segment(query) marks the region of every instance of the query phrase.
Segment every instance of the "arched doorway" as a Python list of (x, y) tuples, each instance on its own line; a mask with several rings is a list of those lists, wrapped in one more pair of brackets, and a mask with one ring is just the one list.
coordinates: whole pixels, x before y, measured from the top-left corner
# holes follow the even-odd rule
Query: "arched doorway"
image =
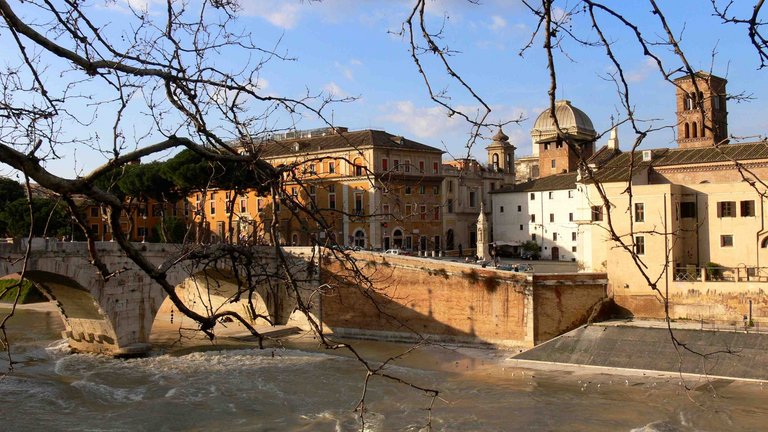
[(365, 238), (365, 233), (362, 229), (359, 229), (355, 232), (354, 237), (354, 246), (361, 247), (361, 248), (365, 247), (366, 243)]
[(403, 247), (403, 234), (402, 230), (396, 228), (393, 232), (393, 248), (398, 248), (398, 249)]
[(299, 237), (298, 233), (293, 233), (291, 239), (291, 245), (295, 246), (299, 244)]
[(449, 229), (446, 233), (446, 249), (449, 250), (453, 250), (454, 248), (454, 233), (453, 229)]
[(557, 247), (552, 247), (551, 250), (551, 254), (552, 260), (557, 261), (559, 260), (559, 248)]

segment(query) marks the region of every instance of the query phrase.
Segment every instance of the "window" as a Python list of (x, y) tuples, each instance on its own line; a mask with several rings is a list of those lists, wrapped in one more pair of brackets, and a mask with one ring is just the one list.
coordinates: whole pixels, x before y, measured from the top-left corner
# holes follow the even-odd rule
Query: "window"
[(361, 165), (357, 165), (356, 163), (355, 168), (355, 176), (362, 176), (363, 174), (363, 166)]
[(520, 212), (522, 211), (522, 206), (520, 205), (517, 206), (517, 211)]
[(93, 217), (99, 217), (99, 208), (94, 206), (93, 205), (90, 209), (90, 216)]
[(552, 159), (551, 162), (551, 168), (554, 169), (556, 168), (556, 159)]
[(335, 163), (334, 161), (330, 161), (328, 164), (328, 172), (331, 173), (335, 173)]
[(500, 206), (500, 213), (504, 213), (504, 206)]
[(382, 161), (381, 166), (383, 171), (388, 171), (388, 160), (387, 158), (383, 158)]
[(592, 206), (591, 209), (591, 219), (593, 222), (596, 221), (602, 221), (603, 219), (603, 207), (601, 206)]
[(184, 204), (184, 216), (189, 216), (190, 212), (190, 203), (187, 201), (185, 201)]
[(247, 211), (247, 199), (245, 198), (241, 198), (240, 201), (240, 213), (246, 213)]
[(521, 224), (520, 226), (519, 224), (519, 228), (522, 232), (524, 229), (524, 225)]
[(696, 218), (696, 206), (695, 202), (680, 202), (680, 212), (682, 218)]
[(535, 242), (537, 239), (537, 237), (535, 233), (534, 232), (531, 236), (531, 240)]
[(440, 191), (440, 187), (438, 186), (433, 186), (433, 195), (439, 195)]
[(419, 190), (419, 194), (424, 195), (426, 191), (425, 187), (424, 185), (420, 185)]
[(550, 213), (549, 216), (549, 222), (554, 222), (554, 214)]
[(553, 240), (555, 243), (558, 239), (558, 237), (557, 233), (553, 233)]
[(433, 162), (433, 174), (439, 174), (439, 162)]
[(733, 247), (733, 235), (728, 234), (730, 235), (721, 235), (720, 237), (720, 241), (721, 247)]
[(637, 255), (644, 255), (645, 253), (645, 240), (644, 236), (635, 236), (635, 241), (634, 250)]
[(427, 213), (426, 206), (424, 205), (419, 206), (420, 218), (422, 220), (426, 220), (427, 218)]
[(494, 182), (491, 182), (490, 185), (490, 190), (493, 191), (495, 190), (495, 186), (496, 186)]
[(405, 193), (406, 195), (410, 195), (411, 193), (411, 188), (410, 186), (406, 186), (405, 189)]
[(549, 193), (548, 191), (548, 199), (553, 199), (554, 197), (554, 193), (550, 191)]
[(420, 160), (419, 163), (419, 171), (420, 173), (424, 173), (425, 166), (425, 162), (422, 160)]
[(755, 217), (755, 205), (754, 200), (746, 200), (740, 202), (740, 213), (741, 217)]
[(567, 193), (568, 198), (573, 198), (573, 192), (572, 190), (568, 190), (568, 195)]
[(412, 205), (406, 205), (405, 208), (405, 217), (410, 217), (412, 215), (411, 206)]
[(291, 189), (291, 193), (292, 197), (296, 198), (298, 195), (298, 191), (297, 187), (292, 187)]
[(534, 193), (530, 193), (530, 200), (535, 200), (535, 195)]
[(634, 221), (637, 222), (644, 222), (644, 203), (635, 203), (634, 206)]
[(577, 247), (575, 246), (574, 245), (571, 249), (573, 253), (577, 252)]
[(453, 183), (452, 181), (448, 181), (448, 192), (451, 193), (453, 192)]
[(382, 218), (385, 220), (389, 220), (390, 218), (391, 213), (390, 212), (390, 207), (388, 204), (384, 204), (383, 206), (382, 204)]
[(453, 213), (453, 199), (448, 199), (447, 202), (447, 207), (448, 213)]
[(714, 96), (712, 99), (712, 103), (713, 107), (715, 110), (719, 110), (720, 108), (720, 99), (718, 96)]
[(574, 218), (573, 213), (569, 213), (569, 221), (572, 222), (573, 222)]
[(329, 193), (328, 196), (328, 208), (331, 209), (336, 209), (336, 197), (335, 193)]
[(577, 241), (577, 234), (576, 232), (572, 232), (572, 241)]
[(411, 167), (410, 160), (405, 160), (404, 164), (404, 172), (406, 173), (410, 173)]
[(440, 220), (440, 210), (439, 206), (435, 206), (433, 210), (433, 220)]
[(216, 213), (216, 209), (215, 202), (216, 201), (212, 200), (210, 202), (210, 215), (215, 215)]
[(473, 208), (476, 206), (476, 192), (472, 191), (470, 191), (469, 194), (469, 206)]
[(735, 205), (735, 201), (723, 201), (718, 203), (717, 212), (718, 212), (717, 216), (718, 218), (731, 217), (736, 217)]
[(399, 171), (400, 170), (400, 166), (399, 161), (398, 159), (394, 159), (393, 162), (393, 168), (395, 171)]
[(363, 215), (363, 195), (360, 193), (356, 193), (355, 196), (355, 213), (358, 217)]
[(536, 221), (535, 214), (530, 214), (530, 222), (535, 223)]
[(314, 163), (310, 163), (309, 165), (309, 169), (308, 170), (309, 174), (316, 174), (316, 167)]
[(263, 208), (263, 202), (261, 198), (257, 198), (257, 211), (261, 211)]

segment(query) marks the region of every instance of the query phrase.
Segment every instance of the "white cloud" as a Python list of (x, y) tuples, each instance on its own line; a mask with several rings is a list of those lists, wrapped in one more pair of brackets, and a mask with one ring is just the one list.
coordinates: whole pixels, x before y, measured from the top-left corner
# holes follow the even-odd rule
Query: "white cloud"
[(343, 98), (349, 96), (339, 85), (334, 82), (328, 82), (323, 88), (331, 97), (336, 98)]
[(626, 71), (626, 80), (633, 83), (645, 81), (653, 72), (657, 70), (658, 66), (656, 62), (651, 58), (647, 58), (640, 66), (632, 70)]
[[(431, 145), (441, 147), (434, 141), (443, 140), (454, 158), (466, 156), (466, 150), (465, 146), (472, 127), (459, 115), (449, 116), (444, 108), (435, 106), (427, 107), (418, 107), (410, 100), (387, 103), (381, 108), (387, 113), (380, 117), (380, 120), (393, 123), (403, 128), (409, 137), (427, 141)], [(516, 120), (528, 111), (521, 108), (500, 105), (493, 106), (488, 121), (501, 122)], [(504, 129), (512, 144), (519, 147), (527, 145), (530, 140), (525, 132), (515, 125), (508, 125)], [(483, 148), (485, 140), (481, 139), (474, 147), (472, 153), (481, 160), (485, 159)], [(479, 107), (467, 106), (458, 106), (457, 108), (471, 117), (480, 112)], [(496, 131), (484, 130), (480, 132), (490, 138)]]
[(503, 18), (500, 16), (495, 15), (491, 17), (491, 22), (488, 27), (493, 31), (499, 31), (507, 27), (507, 21)]
[(279, 27), (286, 29), (291, 29), (296, 26), (302, 14), (308, 6), (306, 5), (302, 6), (300, 2), (294, 1), (267, 0), (265, 1), (248, 1), (241, 3), (242, 13), (246, 15), (261, 17), (273, 25)]

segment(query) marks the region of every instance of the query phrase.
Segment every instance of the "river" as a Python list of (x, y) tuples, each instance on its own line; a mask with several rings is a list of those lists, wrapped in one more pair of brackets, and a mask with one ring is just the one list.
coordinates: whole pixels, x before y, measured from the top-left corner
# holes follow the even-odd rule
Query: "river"
[[(361, 428), (355, 408), (363, 389), (364, 370), (355, 360), (334, 352), (321, 352), (309, 341), (290, 343), (285, 347), (268, 349), (186, 350), (135, 359), (118, 359), (88, 354), (69, 354), (60, 335), (63, 326), (57, 313), (19, 310), (10, 330), (16, 369), (0, 378), (0, 429), (4, 431), (65, 430), (100, 431), (352, 431)], [(679, 377), (636, 374), (616, 375), (581, 371), (535, 370), (511, 367), (503, 351), (427, 347), (387, 370), (419, 385), (441, 390), (432, 412), (432, 429), (439, 431), (753, 431), (768, 429), (768, 400), (761, 384), (726, 380), (688, 381), (693, 390), (685, 391)], [(422, 430), (427, 420), (425, 408), (430, 401), (422, 394), (405, 386), (375, 379), (367, 400), (366, 431)], [(374, 359), (406, 348), (395, 344), (360, 342), (361, 350)], [(8, 370), (7, 354), (0, 365), (4, 373)]]

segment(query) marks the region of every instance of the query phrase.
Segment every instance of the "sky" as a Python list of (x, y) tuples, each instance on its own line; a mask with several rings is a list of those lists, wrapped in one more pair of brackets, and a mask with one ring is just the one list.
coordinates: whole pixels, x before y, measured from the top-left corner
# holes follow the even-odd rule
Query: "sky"
[[(408, 41), (397, 34), (413, 6), (411, 1), (333, 0), (315, 1), (301, 0), (242, 0), (238, 25), (260, 45), (273, 48), (296, 61), (270, 61), (260, 73), (258, 87), (267, 94), (295, 97), (320, 93), (356, 98), (353, 102), (340, 103), (325, 111), (335, 125), (358, 129), (382, 129), (447, 151), (445, 158), (465, 156), (470, 127), (457, 116), (449, 117), (446, 111), (430, 100), (425, 86), (410, 56)], [(537, 20), (519, 0), (483, 0), (477, 5), (464, 0), (428, 1), (428, 22), (434, 26), (444, 25), (441, 44), (455, 51), (448, 61), (493, 110), (489, 119), (494, 122), (522, 121), (505, 126), (504, 131), (517, 148), (516, 157), (531, 155), (530, 130), (537, 116), (548, 106), (549, 80), (541, 37), (535, 38), (531, 47), (521, 55), (521, 50), (529, 41)], [(729, 133), (754, 139), (768, 131), (765, 72), (759, 70), (759, 59), (743, 27), (722, 24), (712, 14), (710, 0), (658, 1), (693, 68), (728, 78), (728, 92), (752, 95), (749, 102), (729, 104)], [(585, 47), (567, 39), (555, 58), (558, 76), (557, 99), (567, 99), (590, 116), (597, 132), (604, 132), (623, 117), (615, 84), (606, 77), (615, 70), (600, 47)], [(630, 82), (635, 116), (657, 127), (673, 125), (675, 117), (674, 87), (665, 81), (625, 27), (604, 14), (599, 17)], [(633, 21), (650, 40), (662, 40), (663, 32), (647, 1), (607, 2)], [(478, 104), (457, 83), (447, 80), (443, 69), (426, 60), (427, 69), (437, 89), (446, 89), (451, 103), (469, 112), (477, 112)], [(58, 174), (70, 177), (102, 164), (107, 156), (80, 148), (75, 169), (71, 153), (63, 152), (60, 160), (50, 162), (48, 167)], [(156, 0), (119, 0), (97, 11), (101, 20), (116, 21), (127, 15), (128, 5), (161, 15), (164, 2)], [(276, 115), (272, 121), (275, 126), (307, 129), (324, 126), (322, 121), (309, 115), (301, 118)], [(642, 148), (673, 147), (675, 137), (671, 127), (649, 136)], [(595, 36), (585, 15), (575, 17), (567, 27), (580, 38), (595, 40)], [(680, 65), (669, 48), (656, 48), (670, 70)], [(622, 148), (628, 149), (635, 138), (627, 125), (618, 129)], [(237, 69), (240, 59), (236, 55), (224, 55), (218, 64)], [(471, 155), (485, 163), (485, 140), (471, 149)], [(107, 116), (90, 126), (107, 134), (112, 120)], [(559, 14), (578, 3), (559, 1)], [(0, 60), (11, 60), (19, 54), (5, 51)], [(144, 121), (139, 115), (135, 117), (137, 125)], [(486, 138), (496, 131), (484, 131)]]

